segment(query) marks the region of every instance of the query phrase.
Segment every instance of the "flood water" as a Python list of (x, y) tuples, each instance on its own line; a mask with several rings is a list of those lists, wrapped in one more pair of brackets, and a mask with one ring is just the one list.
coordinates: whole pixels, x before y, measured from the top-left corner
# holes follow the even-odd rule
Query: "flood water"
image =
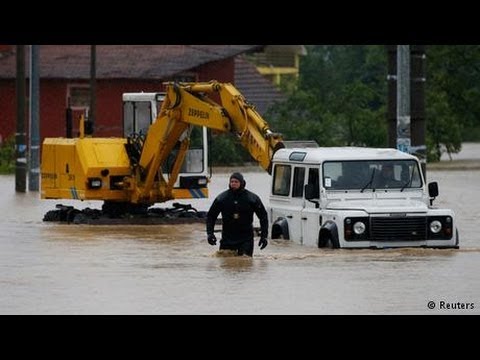
[[(452, 208), (456, 213), (460, 231), (460, 250), (410, 249), (368, 250), (335, 250), (306, 247), (283, 240), (273, 241), (262, 252), (256, 245), (253, 258), (232, 257), (217, 253), (217, 248), (208, 245), (203, 224), (142, 226), (63, 225), (42, 222), (43, 215), (61, 201), (39, 200), (39, 192), (15, 193), (14, 176), (0, 176), (0, 297), (0, 314), (463, 314), (480, 314), (480, 171), (428, 171), (428, 181), (439, 181), (440, 195), (435, 202), (435, 206)], [(261, 196), (268, 206), (269, 174), (256, 172), (244, 172), (248, 188)], [(199, 210), (207, 210), (213, 198), (227, 187), (229, 174), (214, 174), (210, 187), (211, 199), (190, 202)], [(60, 202), (81, 207), (101, 207), (99, 202)], [(429, 308), (429, 302), (434, 302), (434, 309)]]

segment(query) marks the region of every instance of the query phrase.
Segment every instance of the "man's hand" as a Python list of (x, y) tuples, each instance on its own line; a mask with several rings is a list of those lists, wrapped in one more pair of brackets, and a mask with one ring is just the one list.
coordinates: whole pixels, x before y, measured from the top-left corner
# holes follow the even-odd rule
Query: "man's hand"
[(260, 250), (263, 250), (268, 244), (268, 242), (266, 238), (261, 238), (259, 241), (258, 245), (260, 248)]
[(213, 246), (216, 245), (217, 240), (214, 234), (209, 234), (207, 240), (209, 244)]

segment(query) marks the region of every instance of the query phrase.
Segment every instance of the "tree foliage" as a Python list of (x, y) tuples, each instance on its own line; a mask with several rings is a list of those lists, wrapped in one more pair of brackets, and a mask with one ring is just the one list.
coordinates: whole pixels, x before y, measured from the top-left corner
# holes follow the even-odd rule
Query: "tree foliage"
[[(264, 116), (274, 131), (281, 132), (286, 140), (314, 140), (322, 146), (361, 146), (384, 147), (388, 146), (387, 121), (387, 51), (384, 45), (308, 45), (307, 55), (301, 58), (299, 78), (295, 82), (290, 81), (282, 88), (288, 95), (288, 99), (282, 103), (274, 104)], [(460, 152), (462, 141), (480, 141), (480, 45), (428, 45), (426, 49), (426, 127), (427, 161), (438, 161), (443, 152), (450, 154)], [(213, 162), (220, 161), (225, 164), (249, 159), (248, 154), (231, 137), (216, 144), (212, 142)], [(216, 153), (222, 150), (229, 153)]]
[(233, 136), (229, 134), (214, 134), (216, 133), (210, 135), (211, 140), (209, 142), (209, 152), (212, 165), (219, 166), (229, 166), (240, 165), (246, 162), (251, 161), (249, 153), (241, 146), (239, 141)]
[(15, 166), (15, 139), (13, 135), (0, 143), (0, 174), (9, 174), (14, 172)]
[(387, 139), (387, 130), (385, 121), (386, 85), (386, 56), (382, 46), (315, 45), (307, 47), (308, 55), (302, 59), (297, 90), (293, 91), (286, 102), (272, 107), (267, 114), (278, 131), (282, 132), (287, 140), (315, 140), (322, 146), (346, 145), (357, 146), (385, 146)]
[(427, 123), (427, 142), (429, 153), (429, 160), (438, 161), (443, 151), (449, 154), (460, 151), (462, 141), (480, 141), (480, 45), (432, 45), (427, 48), (427, 96), (426, 101)]

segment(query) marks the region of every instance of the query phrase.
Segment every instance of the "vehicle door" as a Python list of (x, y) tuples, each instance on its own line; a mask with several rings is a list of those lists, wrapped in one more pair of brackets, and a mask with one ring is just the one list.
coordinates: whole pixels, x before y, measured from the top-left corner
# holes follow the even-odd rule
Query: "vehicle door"
[(292, 164), (275, 164), (273, 172), (272, 193), (270, 198), (271, 220), (273, 222), (279, 219), (285, 219), (288, 224), (288, 233), (289, 239), (299, 243), (301, 240), (300, 214), (302, 206), (297, 203), (301, 202), (297, 198), (292, 202), (292, 182), (294, 172)]
[(313, 202), (305, 199), (305, 195), (303, 192), (302, 196), (304, 199), (304, 205), (301, 212), (302, 237), (304, 245), (318, 246), (318, 237), (320, 225), (319, 207), (318, 207), (320, 194), (319, 179), (319, 166), (312, 166), (307, 167), (308, 174), (305, 182), (314, 186), (316, 195), (313, 200)]

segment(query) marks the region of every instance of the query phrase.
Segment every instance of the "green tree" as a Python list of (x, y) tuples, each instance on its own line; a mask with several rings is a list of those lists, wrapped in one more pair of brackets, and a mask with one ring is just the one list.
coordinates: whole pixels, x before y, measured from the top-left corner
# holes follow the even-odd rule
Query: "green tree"
[(15, 139), (13, 135), (0, 143), (0, 174), (10, 174), (14, 172), (15, 168)]
[(439, 161), (443, 152), (447, 152), (449, 156), (453, 153), (457, 153), (461, 150), (462, 134), (462, 125), (457, 113), (452, 110), (448, 100), (448, 95), (443, 91), (432, 91), (427, 91), (427, 101), (429, 105), (427, 109), (427, 161), (432, 162)]
[[(308, 45), (307, 55), (301, 59), (299, 76), (296, 83), (290, 80), (283, 88), (289, 98), (283, 103), (274, 104), (264, 115), (273, 130), (283, 133), (285, 140), (315, 140), (322, 146), (341, 146), (345, 145), (387, 147), (387, 123), (386, 119), (387, 87), (387, 53), (384, 45)], [(427, 45), (426, 118), (427, 130), (426, 137), (428, 161), (438, 161), (443, 152), (450, 154), (460, 151), (462, 141), (480, 141), (480, 45)], [(223, 140), (212, 144), (214, 164), (218, 160), (225, 164), (250, 160), (248, 153), (230, 136)]]
[(242, 147), (238, 139), (236, 139), (232, 134), (211, 134), (209, 144), (209, 153), (211, 164), (215, 166), (225, 166), (240, 165), (251, 160), (249, 153)]
[(386, 67), (386, 57), (382, 46), (313, 45), (307, 47), (308, 55), (301, 60), (298, 86), (291, 92), (288, 101), (271, 108), (267, 114), (271, 118), (276, 130), (282, 132), (287, 140), (315, 140), (322, 146), (347, 145), (370, 146), (385, 146), (387, 138), (385, 119)]
[(426, 102), (428, 159), (434, 161), (438, 160), (443, 152), (450, 154), (460, 151), (462, 141), (480, 141), (480, 45), (433, 45), (427, 47), (427, 80), (426, 84), (427, 94)]

